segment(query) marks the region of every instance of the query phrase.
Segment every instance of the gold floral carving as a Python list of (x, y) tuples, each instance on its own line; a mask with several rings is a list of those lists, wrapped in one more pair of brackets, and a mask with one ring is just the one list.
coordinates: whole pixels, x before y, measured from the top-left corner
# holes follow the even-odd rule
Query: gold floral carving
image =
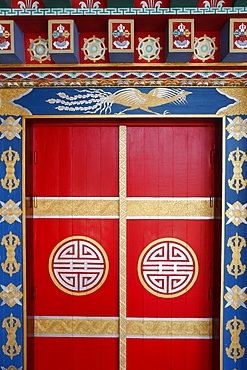
[(51, 216), (82, 216), (109, 216), (118, 217), (119, 211), (119, 207), (118, 200), (109, 200), (99, 199), (95, 200), (91, 199), (48, 199), (43, 199), (37, 198), (36, 203), (36, 207), (32, 208), (30, 206), (30, 200), (27, 200), (26, 204), (27, 208), (27, 215), (44, 216), (42, 215)]
[[(92, 200), (94, 199), (67, 199), (59, 198), (55, 199), (43, 198), (36, 198), (35, 207), (30, 207), (30, 199), (27, 199), (26, 203), (27, 215), (44, 216), (95, 216), (106, 217), (104, 216), (118, 217), (120, 210), (120, 200), (102, 199)], [(180, 217), (214, 217), (214, 208), (210, 206), (210, 201), (202, 199), (184, 199), (174, 200), (161, 198), (153, 199), (135, 199), (127, 198), (126, 202), (126, 217)]]
[(190, 319), (184, 320), (169, 319), (167, 320), (150, 320), (128, 320), (127, 325), (127, 330), (128, 336), (149, 336), (157, 337), (161, 336), (168, 337), (212, 337), (212, 320), (188, 320)]
[(11, 278), (13, 274), (18, 272), (20, 269), (20, 263), (17, 263), (15, 256), (15, 250), (18, 245), (20, 245), (20, 238), (11, 232), (10, 233), (5, 235), (2, 239), (1, 244), (5, 246), (6, 250), (6, 260), (1, 265), (3, 271), (8, 274), (9, 274)]
[(10, 308), (11, 307), (15, 306), (15, 304), (22, 305), (20, 301), (21, 298), (22, 300), (23, 295), (21, 291), (20, 292), (21, 285), (17, 286), (11, 283), (7, 286), (1, 285), (2, 291), (0, 294), (0, 297), (3, 301), (1, 305), (7, 304)]
[(227, 139), (233, 138), (238, 141), (242, 139), (243, 137), (247, 138), (247, 119), (243, 119), (239, 116), (238, 116), (233, 119), (232, 119), (229, 117), (227, 117), (227, 119), (229, 123), (226, 128), (229, 134), (227, 137)]
[(245, 272), (246, 268), (246, 265), (243, 265), (241, 261), (241, 252), (243, 247), (246, 247), (246, 241), (244, 237), (240, 236), (236, 232), (235, 236), (233, 236), (228, 239), (227, 246), (231, 248), (232, 252), (232, 260), (230, 264), (227, 264), (227, 270), (229, 274), (233, 275), (236, 279)]
[[(78, 319), (75, 317), (71, 317), (71, 319), (65, 318), (40, 318), (28, 319), (28, 330), (29, 334), (42, 335), (62, 335), (60, 334), (69, 335), (111, 335), (118, 336), (118, 319)], [(34, 333), (31, 331), (34, 330)]]
[[(109, 319), (105, 318), (99, 319), (86, 319), (71, 317), (71, 319), (67, 318), (54, 317), (50, 318), (37, 317), (28, 319), (28, 334), (41, 335), (104, 335), (117, 336), (120, 332), (119, 322), (118, 319)], [(154, 320), (150, 319), (146, 320), (126, 319), (126, 336), (150, 336), (157, 337), (161, 336), (192, 337), (212, 337), (213, 329), (213, 324), (211, 319), (184, 320), (172, 319), (163, 320), (159, 319)]]
[(127, 328), (126, 313), (126, 219), (127, 215), (126, 192), (126, 180), (126, 137), (127, 133), (126, 126), (120, 126), (119, 129), (119, 365), (119, 370), (126, 370), (126, 332)]
[(12, 361), (13, 357), (19, 355), (21, 351), (21, 345), (18, 345), (16, 341), (16, 332), (18, 328), (21, 328), (21, 323), (19, 319), (14, 317), (12, 313), (11, 314), (11, 315), (3, 320), (2, 327), (6, 329), (7, 333), (7, 342), (6, 344), (2, 346), (3, 353), (7, 356), (9, 356)]
[(245, 352), (245, 348), (242, 348), (240, 344), (240, 334), (242, 330), (245, 330), (245, 326), (243, 321), (234, 316), (234, 319), (228, 321), (226, 325), (226, 330), (229, 330), (231, 335), (231, 341), (230, 346), (226, 348), (226, 353), (228, 357), (232, 359), (236, 362), (239, 359), (243, 357)]
[(25, 114), (31, 114), (31, 112), (27, 109), (16, 103), (14, 103), (14, 101), (19, 99), (24, 96), (28, 94), (32, 91), (32, 89), (20, 88), (16, 89), (10, 88), (12, 89), (1, 89), (0, 92), (0, 115), (12, 115), (19, 116)]
[(12, 224), (16, 221), (21, 222), (20, 218), (19, 217), (22, 213), (22, 212), (19, 206), (21, 202), (17, 202), (16, 204), (13, 200), (9, 200), (5, 203), (1, 201), (0, 200), (0, 204), (2, 207), (0, 210), (0, 216), (2, 216), (2, 218), (0, 221), (1, 222), (5, 221), (10, 224)]
[(22, 128), (19, 122), (21, 121), (21, 117), (20, 117), (16, 119), (14, 117), (10, 116), (6, 119), (4, 119), (0, 117), (1, 124), (0, 127), (0, 132), (1, 134), (0, 139), (5, 138), (9, 139), (7, 140), (12, 140), (15, 138), (21, 139), (20, 133), (22, 129)]
[(227, 203), (228, 207), (229, 207), (225, 213), (226, 215), (229, 219), (226, 224), (228, 224), (232, 222), (235, 226), (239, 226), (242, 223), (247, 224), (246, 217), (247, 219), (247, 209), (246, 211), (247, 204), (243, 204), (243, 205), (238, 201), (237, 201), (233, 204)]
[(210, 200), (197, 200), (182, 198), (173, 200), (161, 198), (153, 199), (137, 199), (131, 200), (131, 198), (127, 198), (127, 215), (130, 217), (150, 216), (153, 217), (167, 217), (165, 216), (174, 217), (214, 217), (214, 208), (210, 206)]
[(247, 114), (247, 98), (246, 89), (245, 87), (235, 88), (221, 87), (223, 88), (217, 88), (217, 91), (222, 94), (235, 101), (235, 103), (232, 103), (218, 110), (217, 114), (222, 114), (232, 116), (242, 114), (240, 115), (244, 115)]
[(247, 287), (245, 287), (241, 289), (239, 286), (236, 285), (231, 288), (227, 287), (226, 288), (227, 292), (224, 296), (224, 297), (227, 302), (227, 303), (225, 306), (225, 308), (229, 306), (230, 306), (236, 310), (237, 309), (242, 306), (242, 307), (247, 308), (244, 302), (247, 300), (247, 295), (245, 292), (245, 291)]
[(1, 157), (1, 161), (4, 161), (6, 166), (6, 173), (5, 178), (1, 179), (1, 183), (4, 189), (8, 190), (10, 194), (13, 190), (18, 188), (20, 183), (20, 180), (16, 178), (15, 173), (15, 166), (16, 162), (20, 160), (20, 158), (18, 152), (11, 149), (13, 148), (9, 147), (9, 149), (3, 152)]
[(238, 148), (237, 149), (231, 152), (230, 153), (228, 157), (228, 161), (231, 161), (233, 165), (233, 175), (231, 179), (228, 179), (228, 184), (230, 188), (230, 189), (235, 190), (237, 194), (241, 190), (245, 189), (247, 184), (247, 179), (246, 181), (243, 177), (242, 171), (242, 167), (245, 161), (247, 161), (247, 154), (243, 151)]

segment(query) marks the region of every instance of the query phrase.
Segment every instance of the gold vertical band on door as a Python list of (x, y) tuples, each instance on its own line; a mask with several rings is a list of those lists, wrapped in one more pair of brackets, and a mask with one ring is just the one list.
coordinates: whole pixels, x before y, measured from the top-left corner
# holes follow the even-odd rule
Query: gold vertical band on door
[(126, 126), (119, 126), (119, 370), (126, 370), (126, 337), (127, 335), (126, 330), (127, 326), (126, 317), (126, 219), (127, 215), (126, 196)]

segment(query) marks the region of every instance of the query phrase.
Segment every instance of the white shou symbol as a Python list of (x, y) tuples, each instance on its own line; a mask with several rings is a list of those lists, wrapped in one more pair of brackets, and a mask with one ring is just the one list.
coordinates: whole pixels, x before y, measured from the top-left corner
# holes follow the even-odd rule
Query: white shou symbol
[(69, 294), (82, 295), (91, 293), (98, 289), (104, 282), (107, 276), (109, 268), (108, 258), (104, 250), (99, 243), (88, 237), (76, 236), (65, 239), (54, 248), (50, 256), (49, 263), (49, 270), (51, 278), (58, 288)]
[(160, 297), (169, 298), (176, 297), (183, 294), (189, 290), (196, 281), (198, 274), (198, 262), (195, 254), (191, 247), (181, 240), (173, 238), (162, 238), (151, 243), (144, 249), (139, 258), (138, 265), (138, 272), (139, 278), (143, 286), (151, 293)]

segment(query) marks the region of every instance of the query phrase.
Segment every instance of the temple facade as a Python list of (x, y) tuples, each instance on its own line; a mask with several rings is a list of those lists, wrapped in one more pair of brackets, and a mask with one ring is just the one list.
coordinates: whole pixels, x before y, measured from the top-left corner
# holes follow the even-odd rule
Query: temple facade
[(247, 229), (247, 93), (247, 0), (84, 0), (0, 0), (0, 365), (0, 370), (137, 370), (247, 370), (247, 364), (247, 251), (246, 247)]

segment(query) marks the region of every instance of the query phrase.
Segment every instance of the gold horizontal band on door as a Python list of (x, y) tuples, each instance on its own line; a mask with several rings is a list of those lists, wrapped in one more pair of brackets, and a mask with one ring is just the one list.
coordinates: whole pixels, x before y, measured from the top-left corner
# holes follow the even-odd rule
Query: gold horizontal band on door
[[(26, 211), (27, 217), (42, 218), (119, 218), (119, 198), (76, 198), (70, 197), (62, 198), (34, 197), (33, 199), (27, 198), (26, 203)], [(153, 218), (176, 219), (186, 218), (199, 219), (215, 218), (215, 208), (209, 198), (143, 198), (127, 198), (127, 218), (131, 219)]]
[[(85, 336), (90, 337), (119, 337), (119, 322), (118, 318), (79, 318), (75, 317), (71, 318), (67, 317), (37, 317), (33, 318), (28, 318), (28, 336), (65, 336), (81, 337)], [(172, 318), (162, 319), (149, 319), (143, 318), (133, 319), (127, 318), (127, 332), (126, 334), (127, 338), (175, 338), (173, 339), (180, 338), (207, 339), (212, 338), (213, 325), (211, 318), (203, 319), (176, 319)]]

